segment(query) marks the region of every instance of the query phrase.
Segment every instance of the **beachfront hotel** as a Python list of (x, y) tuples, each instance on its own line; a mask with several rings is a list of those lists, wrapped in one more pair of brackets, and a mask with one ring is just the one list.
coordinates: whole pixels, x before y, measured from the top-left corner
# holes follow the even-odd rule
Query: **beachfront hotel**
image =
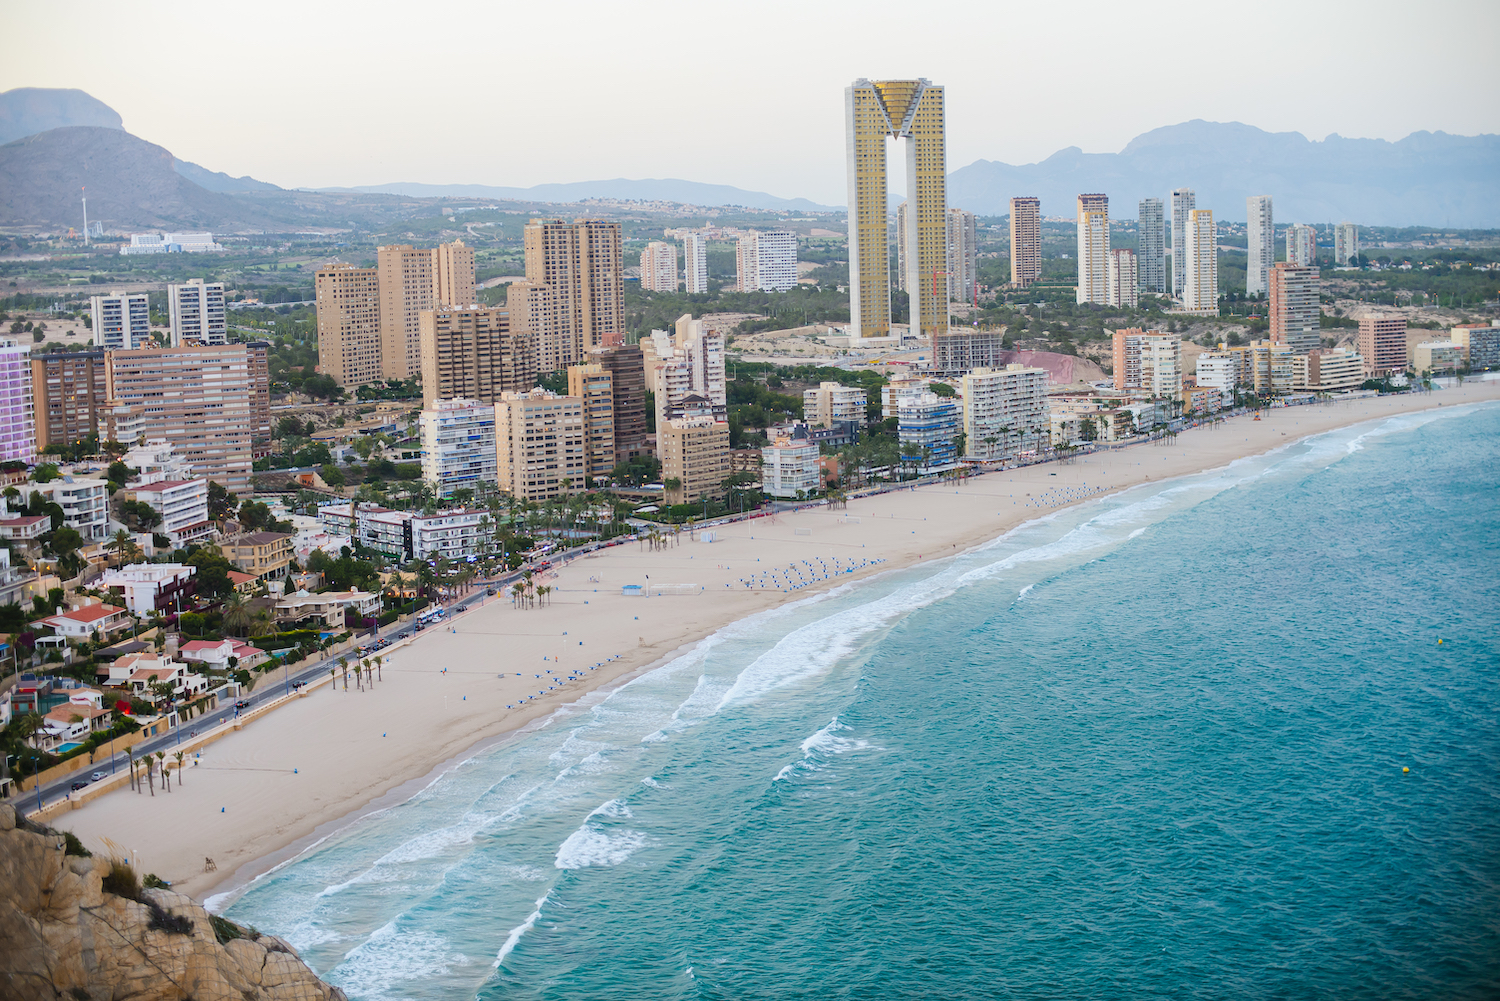
[(911, 294), (910, 329), (928, 337), (946, 333), (949, 321), (947, 284), (935, 278), (947, 269), (948, 236), (944, 90), (925, 79), (885, 81), (857, 80), (845, 90), (845, 104), (848, 198), (851, 341), (891, 336), (891, 281), (889, 261), (889, 192), (887, 166), (887, 139), (906, 140), (906, 189), (913, 208), (904, 235), (905, 286)]
[(762, 464), (761, 469), (762, 491), (768, 496), (780, 499), (790, 499), (807, 496), (819, 489), (821, 485), (819, 461), (820, 449), (817, 443), (811, 440), (806, 425), (798, 425), (788, 434), (780, 435), (761, 449)]
[(1139, 390), (1153, 397), (1176, 397), (1182, 387), (1181, 341), (1177, 335), (1157, 331), (1148, 333), (1139, 328), (1116, 329), (1113, 334), (1113, 373), (1114, 385), (1117, 390)]
[(1049, 425), (1048, 376), (1045, 369), (1012, 364), (1002, 369), (979, 368), (963, 376), (961, 386), (963, 427), (967, 457), (982, 462), (995, 461), (1046, 443)]
[(1269, 323), (1271, 340), (1299, 354), (1306, 354), (1321, 345), (1320, 273), (1318, 268), (1278, 262), (1269, 271)]
[(1358, 353), (1363, 360), (1366, 376), (1382, 376), (1404, 371), (1407, 365), (1406, 320), (1402, 316), (1382, 317), (1368, 316), (1360, 319), (1357, 340)]
[(898, 430), (901, 460), (916, 467), (919, 473), (924, 475), (954, 466), (958, 458), (956, 442), (961, 422), (958, 401), (931, 393), (902, 400), (898, 408)]
[(730, 475), (729, 424), (707, 417), (671, 420), (658, 431), (663, 484), (667, 484), (665, 496), (668, 503), (675, 504), (722, 497), (724, 493), (723, 483)]

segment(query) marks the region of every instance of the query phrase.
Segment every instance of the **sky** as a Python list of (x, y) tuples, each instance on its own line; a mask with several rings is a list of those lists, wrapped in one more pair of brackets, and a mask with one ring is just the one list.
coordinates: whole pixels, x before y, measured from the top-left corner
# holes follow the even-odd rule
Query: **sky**
[(0, 91), (23, 86), (81, 88), (115, 108), (129, 131), (204, 167), (295, 188), (406, 182), (523, 185), (620, 177), (693, 179), (836, 205), (845, 203), (843, 89), (855, 79), (925, 78), (946, 88), (949, 170), (983, 159), (1028, 164), (1068, 146), (1114, 153), (1142, 132), (1196, 118), (1242, 122), (1275, 132), (1399, 139), (1418, 129), (1466, 135), (1500, 132), (1491, 46), (1500, 33), (1500, 3), (1495, 0), (1298, 0), (1243, 4), (1136, 0), (1011, 3), (776, 0), (737, 5), (696, 2), (366, 2), (258, 0), (254, 3), (62, 0), (37, 3), (0, 3), (0, 35), (10, 42), (0, 63)]

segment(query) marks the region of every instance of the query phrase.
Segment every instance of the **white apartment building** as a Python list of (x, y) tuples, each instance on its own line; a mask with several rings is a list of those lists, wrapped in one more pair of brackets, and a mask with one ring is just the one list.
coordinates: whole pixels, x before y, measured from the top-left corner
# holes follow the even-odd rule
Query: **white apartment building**
[(689, 397), (698, 397), (707, 402), (709, 414), (720, 420), (727, 420), (727, 388), (725, 366), (725, 345), (722, 333), (706, 326), (688, 313), (676, 320), (675, 335), (653, 332), (651, 339), (653, 352), (659, 360), (648, 368), (648, 388), (654, 386), (657, 426), (664, 427), (669, 420), (701, 416), (702, 403), (693, 405), (691, 414), (686, 408)]
[(797, 285), (797, 241), (795, 233), (788, 231), (749, 232), (740, 237), (737, 246), (738, 290), (743, 291), (787, 291)]
[(430, 557), (434, 551), (452, 560), (496, 551), (493, 532), (494, 516), (487, 511), (476, 509), (455, 509), (439, 511), (430, 515), (414, 512), (393, 511), (372, 504), (338, 503), (320, 506), (318, 517), (330, 536), (347, 536), (369, 548), (402, 560)]
[(162, 479), (147, 483), (133, 484), (127, 487), (127, 497), (147, 504), (162, 517), (162, 523), (154, 530), (171, 540), (174, 547), (180, 548), (191, 542), (203, 542), (213, 535), (214, 529), (208, 515), (208, 480), (201, 478), (179, 480)]
[(1363, 359), (1355, 352), (1343, 348), (1314, 350), (1306, 354), (1293, 354), (1292, 390), (1299, 392), (1344, 392), (1358, 388), (1366, 379)]
[(1360, 251), (1359, 246), (1358, 227), (1351, 222), (1345, 221), (1337, 224), (1334, 229), (1334, 266), (1352, 266), (1357, 265)]
[(774, 442), (762, 447), (762, 492), (768, 496), (784, 499), (795, 498), (800, 490), (805, 497), (820, 488), (819, 446), (804, 438), (778, 437)]
[(538, 501), (551, 499), (584, 489), (587, 470), (588, 449), (583, 400), (577, 397), (562, 397), (539, 388), (525, 394), (505, 393), (495, 406), (496, 478), (500, 489), (521, 500)]
[(971, 302), (975, 298), (977, 279), (977, 216), (973, 213), (957, 208), (948, 208), (948, 285), (950, 301)]
[(1108, 257), (1110, 248), (1107, 194), (1083, 194), (1077, 198), (1077, 255), (1078, 277), (1076, 299), (1078, 303), (1107, 304)]
[(1170, 196), (1171, 206), (1171, 295), (1179, 300), (1185, 294), (1186, 284), (1186, 246), (1189, 215), (1196, 207), (1196, 195), (1193, 189), (1173, 189)]
[(167, 290), (169, 311), (171, 346), (178, 347), (186, 344), (207, 344), (220, 345), (228, 343), (225, 288), (223, 283), (206, 283), (200, 279), (192, 279), (184, 284), (169, 284)]
[(151, 346), (148, 297), (146, 293), (113, 292), (109, 294), (91, 296), (91, 320), (94, 346), (107, 349), (130, 349)]
[(28, 497), (33, 492), (40, 493), (46, 500), (58, 504), (64, 511), (64, 524), (77, 530), (86, 542), (102, 540), (109, 536), (108, 483), (102, 480), (65, 475), (46, 483), (26, 483), (22, 487)]
[(1182, 298), (1183, 307), (1189, 310), (1217, 314), (1218, 284), (1217, 234), (1212, 209), (1194, 209), (1189, 214), (1185, 247), (1185, 286)]
[(1109, 305), (1134, 308), (1138, 305), (1139, 292), (1138, 259), (1133, 251), (1126, 249), (1112, 249), (1107, 256), (1107, 301)]
[(153, 438), (130, 449), (120, 459), (127, 467), (139, 470), (132, 483), (148, 484), (167, 479), (184, 480), (192, 478), (192, 463), (184, 456), (178, 455), (167, 439)]
[(1196, 363), (1196, 381), (1198, 386), (1218, 390), (1225, 399), (1232, 399), (1233, 391), (1239, 386), (1239, 361), (1236, 356), (1228, 353), (1204, 352), (1198, 356)]
[(979, 461), (993, 461), (1046, 444), (1049, 439), (1049, 406), (1047, 392), (1048, 377), (1045, 369), (1013, 364), (1003, 369), (978, 368), (962, 377), (962, 413), (967, 457)]
[(1299, 266), (1317, 266), (1317, 240), (1315, 228), (1304, 224), (1294, 224), (1289, 226), (1285, 234), (1287, 262)]
[(833, 428), (837, 422), (853, 422), (862, 428), (867, 422), (868, 402), (865, 390), (857, 387), (848, 387), (836, 382), (824, 381), (818, 387), (805, 390), (803, 403), (804, 419), (811, 426)]
[(439, 497), (449, 497), (459, 488), (473, 488), (482, 483), (490, 483), (496, 481), (496, 413), (494, 405), (460, 398), (448, 400), (436, 400), (431, 408), (422, 411), (419, 419), (423, 478)]
[(1140, 201), (1138, 211), (1138, 229), (1139, 250), (1138, 255), (1140, 290), (1149, 293), (1163, 293), (1167, 291), (1165, 255), (1164, 209), (1162, 198), (1145, 198)]
[(708, 294), (708, 275), (706, 259), (706, 238), (702, 233), (688, 232), (683, 238), (685, 292), (692, 294)]
[(896, 378), (881, 387), (881, 410), (882, 420), (897, 417), (900, 400), (921, 396), (930, 391), (930, 380), (914, 378)]
[(147, 617), (157, 610), (175, 610), (176, 596), (186, 589), (196, 571), (196, 567), (177, 563), (141, 563), (127, 565), (122, 568), (107, 570), (96, 585), (103, 589), (120, 589), (126, 608), (136, 616)]
[(678, 271), (677, 252), (675, 244), (652, 240), (642, 252), (640, 258), (640, 280), (643, 291), (674, 292), (678, 290)]
[(1275, 261), (1274, 225), (1271, 195), (1246, 197), (1248, 260), (1246, 282), (1248, 295), (1266, 294), (1269, 289), (1269, 272)]
[(898, 413), (898, 434), (902, 460), (915, 464), (922, 475), (955, 466), (958, 457), (956, 441), (961, 425), (958, 400), (929, 393), (900, 401)]
[(1148, 333), (1138, 328), (1116, 329), (1113, 339), (1113, 377), (1116, 390), (1139, 390), (1152, 396), (1175, 397), (1180, 394), (1182, 383), (1181, 358), (1181, 341), (1176, 334)]

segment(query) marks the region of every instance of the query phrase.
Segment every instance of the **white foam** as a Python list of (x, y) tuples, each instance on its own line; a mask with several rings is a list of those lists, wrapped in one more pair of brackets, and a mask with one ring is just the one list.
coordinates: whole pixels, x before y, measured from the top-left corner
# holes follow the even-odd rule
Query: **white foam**
[(550, 891), (536, 901), (534, 910), (529, 914), (525, 920), (510, 931), (493, 964), (493, 968), (498, 969), (503, 962), (513, 950), (523, 936), (533, 928), (550, 896)]
[(558, 849), (554, 863), (557, 869), (569, 870), (592, 867), (610, 867), (620, 865), (648, 842), (644, 833), (631, 830), (622, 830), (606, 832), (586, 822), (572, 833)]
[(377, 930), (347, 954), (338, 969), (338, 983), (351, 996), (374, 1001), (410, 997), (410, 992), (401, 985), (406, 982), (431, 980), (449, 975), (453, 968), (470, 965), (468, 958), (460, 953), (450, 951), (450, 944), (445, 938), (430, 932), (396, 928), (396, 921), (392, 920)]
[(818, 771), (826, 759), (845, 754), (851, 751), (868, 749), (876, 747), (868, 741), (840, 736), (840, 732), (852, 729), (834, 717), (830, 723), (816, 731), (801, 743), (802, 759), (785, 765), (772, 780), (781, 781), (787, 778), (796, 770)]

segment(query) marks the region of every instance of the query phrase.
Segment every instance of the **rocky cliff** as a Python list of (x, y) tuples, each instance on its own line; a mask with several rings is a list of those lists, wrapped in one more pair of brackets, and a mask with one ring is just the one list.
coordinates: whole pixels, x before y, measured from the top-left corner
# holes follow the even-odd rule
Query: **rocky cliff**
[(17, 820), (11, 805), (0, 805), (0, 997), (22, 1001), (177, 1001), (184, 998), (199, 1001), (344, 1001), (344, 992), (321, 982), (284, 941), (213, 919), (190, 898), (167, 890), (127, 888), (109, 860), (67, 854), (64, 836)]

